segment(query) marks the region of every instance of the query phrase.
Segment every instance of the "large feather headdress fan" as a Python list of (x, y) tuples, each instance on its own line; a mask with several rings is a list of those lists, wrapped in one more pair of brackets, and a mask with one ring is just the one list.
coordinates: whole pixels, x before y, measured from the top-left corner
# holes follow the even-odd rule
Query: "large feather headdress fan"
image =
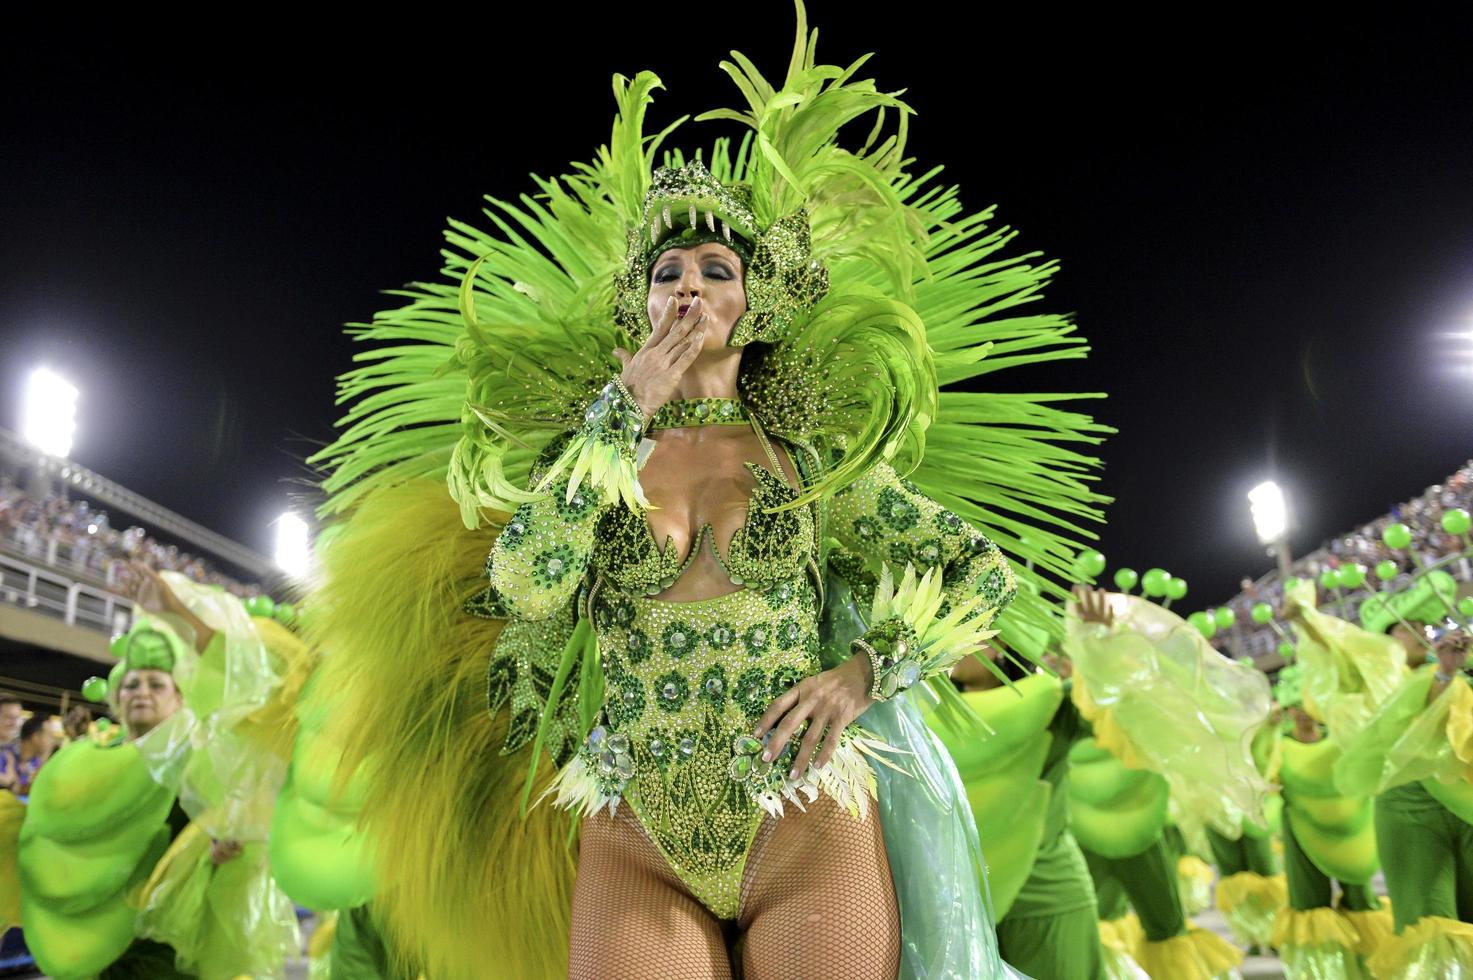
[[(1059, 403), (1086, 396), (972, 391), (987, 374), (1032, 363), (1085, 356), (1088, 348), (1067, 317), (1028, 311), (1057, 267), (1033, 254), (1004, 254), (1015, 233), (990, 225), (993, 211), (966, 212), (955, 187), (936, 182), (941, 168), (915, 173), (905, 153), (910, 107), (857, 74), (869, 56), (846, 67), (819, 64), (800, 1), (797, 34), (785, 80), (776, 88), (740, 53), (722, 64), (746, 103), (697, 117), (739, 123), (747, 132), (692, 158), (665, 145), (683, 119), (646, 134), (646, 113), (660, 82), (651, 72), (613, 78), (617, 112), (608, 144), (559, 178), (532, 177), (536, 189), (513, 200), (488, 198), (487, 228), (451, 221), (442, 281), (407, 285), (401, 305), (351, 329), (371, 346), (339, 383), (339, 401), (350, 404), (338, 439), (313, 459), (327, 469), (325, 515), (345, 515), (368, 492), (418, 476), (444, 478), (468, 528), (534, 495), (527, 484), (532, 459), (555, 435), (577, 427), (584, 409), (619, 367), (612, 348), (637, 348), (649, 326), (644, 314), (649, 256), (674, 237), (721, 236), (744, 253), (749, 310), (733, 333), (744, 344), (742, 396), (770, 430), (793, 440), (833, 449), (834, 465), (804, 498), (833, 491), (881, 460), (889, 460), (925, 492), (985, 531), (1028, 570), (1069, 578), (1084, 521), (1099, 519), (1089, 449), (1109, 430)], [(1043, 609), (1058, 586), (1041, 579), (1042, 592), (1019, 610), (1024, 619), (1052, 618)], [(860, 119), (870, 123), (866, 140), (846, 147), (839, 132)]]

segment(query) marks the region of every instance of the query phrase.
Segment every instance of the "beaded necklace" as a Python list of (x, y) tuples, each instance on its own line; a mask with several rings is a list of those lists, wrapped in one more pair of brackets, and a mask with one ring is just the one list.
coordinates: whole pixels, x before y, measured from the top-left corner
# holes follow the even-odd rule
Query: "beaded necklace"
[(649, 430), (706, 425), (745, 425), (749, 423), (750, 417), (747, 410), (737, 398), (705, 397), (670, 401), (657, 410), (648, 427)]

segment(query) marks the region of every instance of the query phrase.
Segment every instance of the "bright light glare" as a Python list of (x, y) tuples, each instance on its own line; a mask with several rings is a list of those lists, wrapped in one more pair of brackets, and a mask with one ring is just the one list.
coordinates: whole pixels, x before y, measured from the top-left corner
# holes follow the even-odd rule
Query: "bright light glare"
[(57, 457), (66, 457), (70, 451), (76, 426), (76, 408), (78, 389), (47, 368), (39, 368), (32, 371), (26, 383), (22, 408), (21, 433), (25, 441), (42, 452)]
[(1273, 481), (1266, 481), (1254, 487), (1248, 494), (1252, 516), (1258, 538), (1262, 544), (1269, 544), (1282, 538), (1287, 530), (1287, 506), (1282, 489)]
[(288, 512), (281, 515), (276, 522), (275, 562), (285, 572), (292, 577), (299, 578), (306, 577), (310, 564), (309, 529), (307, 523), (294, 513)]

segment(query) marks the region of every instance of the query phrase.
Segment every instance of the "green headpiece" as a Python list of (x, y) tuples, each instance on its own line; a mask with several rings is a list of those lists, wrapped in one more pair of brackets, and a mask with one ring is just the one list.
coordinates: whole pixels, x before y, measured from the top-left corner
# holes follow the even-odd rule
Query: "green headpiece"
[(1359, 615), (1362, 626), (1369, 631), (1379, 633), (1387, 632), (1400, 621), (1422, 624), (1440, 622), (1448, 616), (1448, 604), (1456, 602), (1457, 584), (1451, 575), (1438, 569), (1418, 577), (1406, 590), (1391, 595), (1379, 594), (1370, 597), (1360, 606)]
[(783, 337), (796, 318), (811, 309), (828, 290), (828, 271), (812, 258), (811, 234), (806, 213), (801, 209), (762, 229), (751, 207), (751, 191), (743, 184), (723, 185), (697, 160), (680, 167), (661, 167), (653, 174), (639, 223), (629, 234), (625, 269), (616, 277), (615, 319), (637, 343), (643, 343), (651, 329), (648, 316), (649, 271), (655, 260), (670, 248), (717, 242), (731, 247), (743, 259), (748, 309), (733, 329), (728, 346), (741, 346), (757, 340), (771, 343)]
[(119, 690), (122, 680), (128, 672), (142, 669), (159, 670), (172, 674), (183, 657), (184, 642), (165, 624), (145, 616), (138, 616), (127, 632), (114, 638), (109, 648), (118, 661), (108, 674), (106, 692), (94, 687), (92, 692), (100, 695), (92, 700), (102, 700)]

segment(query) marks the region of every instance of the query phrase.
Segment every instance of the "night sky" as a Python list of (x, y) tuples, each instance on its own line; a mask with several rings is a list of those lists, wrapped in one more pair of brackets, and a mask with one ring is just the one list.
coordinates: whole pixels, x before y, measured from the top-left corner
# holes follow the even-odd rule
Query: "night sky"
[[(1103, 446), (1102, 490), (1115, 496), (1100, 545), (1114, 564), (1162, 565), (1189, 579), (1197, 606), (1220, 600), (1270, 565), (1253, 538), (1244, 492), (1272, 475), (1293, 495), (1298, 552), (1380, 513), (1456, 469), (1473, 449), (1473, 280), (1473, 20), (1466, 5), (1425, 6), (1368, 21), (1286, 20), (1281, 7), (1168, 8), (1077, 18), (1061, 5), (1005, 15), (929, 13), (911, 23), (855, 19), (852, 4), (814, 0), (822, 60), (839, 64), (876, 50), (866, 71), (917, 109), (910, 148), (922, 165), (943, 164), (974, 206), (996, 202), (1022, 247), (1063, 261), (1047, 304), (1074, 313), (1095, 348), (1087, 361), (1005, 372), (1013, 390), (1108, 391), (1091, 409), (1121, 432)], [(14, 429), (24, 373), (45, 362), (82, 389), (75, 459), (188, 516), (265, 552), (272, 518), (309, 493), (302, 459), (331, 436), (333, 380), (352, 352), (339, 327), (391, 304), (377, 291), (435, 275), (444, 217), (475, 218), (482, 194), (529, 190), (526, 172), (557, 173), (608, 138), (611, 74), (652, 68), (665, 80), (650, 122), (738, 101), (717, 62), (736, 47), (780, 80), (792, 36), (791, 8), (779, 3), (652, 5), (605, 24), (565, 6), (554, 20), (485, 6), (412, 24), (358, 20), (332, 34), (244, 23), (206, 30), (192, 47), (162, 41), (188, 25), (55, 25), (7, 32), (0, 115), (0, 425)], [(687, 124), (683, 145), (706, 145), (711, 126)]]

